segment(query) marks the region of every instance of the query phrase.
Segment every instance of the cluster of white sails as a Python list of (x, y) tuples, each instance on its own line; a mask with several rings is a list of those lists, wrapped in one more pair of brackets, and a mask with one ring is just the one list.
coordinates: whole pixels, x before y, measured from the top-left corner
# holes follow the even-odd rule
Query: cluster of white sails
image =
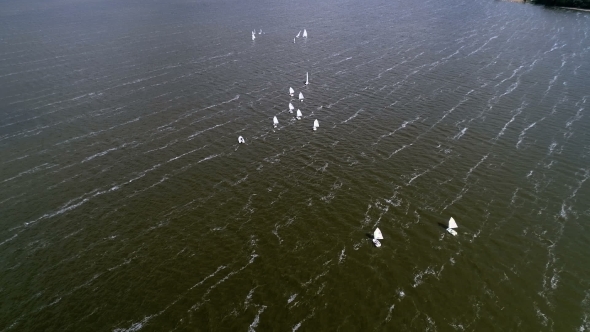
[[(303, 33), (302, 37), (305, 38), (307, 38), (308, 34), (307, 36), (307, 32), (306, 29), (303, 29)], [(295, 37), (293, 41), (294, 41), (294, 43), (296, 42), (296, 38), (299, 38), (301, 34), (302, 30), (301, 32), (301, 29)]]
[[(381, 242), (378, 240), (383, 240), (383, 236), (381, 230), (378, 228), (376, 228), (373, 234), (373, 238), (372, 241), (376, 247), (381, 247)], [(446, 227), (447, 225), (446, 231), (455, 236), (457, 236), (457, 232), (453, 229), (458, 228), (458, 226), (456, 222), (452, 216), (447, 223)]]
[[(303, 31), (302, 38), (307, 38), (308, 35), (306, 29), (301, 30), (296, 36), (298, 39)], [(279, 123), (277, 116), (273, 116), (273, 127), (276, 128), (278, 127)], [(296, 115), (296, 119), (301, 121), (302, 116), (302, 112), (297, 108)], [(319, 121), (315, 118), (313, 125), (313, 130), (316, 131), (319, 126)], [(295, 90), (291, 87), (289, 87), (289, 94), (292, 98), (295, 94)], [(304, 99), (303, 93), (299, 92), (298, 98), (301, 103)], [(306, 72), (306, 76), (305, 85), (309, 85), (309, 74), (310, 73)], [(241, 136), (238, 136), (238, 143), (245, 143), (245, 139)], [(289, 106), (289, 113), (293, 113), (294, 107), (290, 101)], [(252, 30), (252, 40), (255, 40), (256, 36), (256, 30)], [(259, 35), (262, 34), (261, 28), (258, 33)], [(295, 43), (295, 37), (294, 40)]]

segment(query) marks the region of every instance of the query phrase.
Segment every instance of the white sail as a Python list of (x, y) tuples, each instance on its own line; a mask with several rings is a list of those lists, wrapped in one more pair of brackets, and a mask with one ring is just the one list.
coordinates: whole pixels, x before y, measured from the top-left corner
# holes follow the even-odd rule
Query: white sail
[(289, 89), (289, 93), (292, 97), (293, 96), (295, 91), (294, 90), (291, 86)]
[(299, 38), (301, 33), (301, 32), (300, 30), (296, 36), (296, 38)]
[(300, 119), (302, 116), (302, 112), (298, 109), (296, 113), (297, 118)]
[(306, 74), (306, 80), (305, 84), (308, 85), (309, 83), (309, 76), (307, 71)]
[(374, 230), (374, 239), (381, 240), (383, 239), (383, 237), (382, 233), (379, 228), (376, 228), (375, 232)]
[(279, 123), (279, 122), (276, 116), (274, 116), (273, 121), (273, 125), (276, 127)]
[(302, 101), (303, 101), (304, 97), (301, 91), (299, 94), (299, 100)]
[(292, 103), (289, 103), (289, 113), (292, 113), (294, 109), (294, 105), (293, 107)]
[(293, 39), (294, 43), (296, 43), (295, 38)]
[(314, 125), (313, 123), (314, 128), (318, 128), (319, 127), (319, 123), (317, 119), (314, 121)]
[(256, 40), (254, 39), (256, 38), (254, 32), (252, 35), (252, 40)]
[(262, 34), (262, 30), (260, 29), (258, 34), (260, 34), (258, 35)]
[(306, 38), (307, 38), (307, 32), (305, 28), (303, 31), (303, 37)]
[(448, 228), (452, 229), (454, 228), (458, 228), (458, 226), (455, 220), (451, 217), (448, 222)]
[(245, 141), (243, 137), (241, 136), (238, 137), (238, 142), (241, 143), (245, 143)]

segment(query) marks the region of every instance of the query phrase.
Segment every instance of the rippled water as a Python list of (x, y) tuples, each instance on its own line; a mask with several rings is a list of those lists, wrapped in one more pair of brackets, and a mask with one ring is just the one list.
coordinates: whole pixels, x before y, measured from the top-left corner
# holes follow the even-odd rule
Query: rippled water
[[(586, 331), (590, 329), (589, 201), (590, 155), (590, 14), (496, 1), (328, 1), (324, 2), (250, 1), (49, 1), (30, 0), (3, 4), (0, 13), (0, 215), (0, 331), (80, 331), (289, 330), (316, 331), (353, 330)], [(374, 248), (369, 236), (377, 225), (384, 233), (383, 247)], [(458, 237), (448, 235), (442, 226), (452, 216), (459, 222)], [(298, 122), (288, 110), (289, 101), (304, 114)], [(287, 95), (290, 86), (305, 96), (303, 103)], [(292, 38), (305, 27), (309, 38)], [(272, 128), (273, 115), (281, 121), (277, 129)], [(311, 131), (314, 119), (319, 119), (319, 130)], [(305, 73), (310, 72), (310, 85), (304, 86)]]

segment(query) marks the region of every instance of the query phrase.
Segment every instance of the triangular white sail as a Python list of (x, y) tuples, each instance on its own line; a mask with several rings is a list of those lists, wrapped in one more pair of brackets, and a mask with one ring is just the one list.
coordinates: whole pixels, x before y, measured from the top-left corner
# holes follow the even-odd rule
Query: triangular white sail
[(296, 36), (296, 38), (299, 38), (301, 33), (301, 32), (300, 30)]
[(302, 112), (298, 109), (296, 113), (297, 119), (300, 120), (302, 116)]
[(306, 80), (305, 84), (308, 85), (309, 83), (309, 76), (307, 71), (306, 74)]
[(299, 94), (299, 100), (302, 101), (303, 101), (304, 97), (301, 91)]
[(241, 143), (245, 143), (245, 141), (243, 137), (241, 136), (238, 137), (238, 142)]
[(383, 239), (383, 237), (382, 233), (379, 228), (376, 228), (375, 232), (374, 230), (374, 239), (381, 240)]
[(295, 39), (296, 41), (295, 37), (293, 40), (295, 44), (296, 43)]
[(307, 38), (307, 32), (305, 28), (303, 31), (303, 37), (306, 38)]
[(318, 128), (319, 126), (319, 121), (316, 119), (314, 122), (313, 126), (315, 127), (313, 128)]
[(279, 122), (276, 116), (274, 116), (273, 121), (273, 125), (276, 127), (279, 123)]
[(254, 39), (256, 38), (254, 32), (252, 35), (252, 40), (256, 40)]
[(289, 93), (292, 97), (293, 96), (295, 91), (294, 90), (291, 86), (289, 89)]
[(458, 226), (456, 222), (453, 217), (451, 217), (448, 222), (448, 228), (452, 229), (454, 228), (458, 228)]
[(294, 109), (294, 105), (293, 107), (292, 103), (289, 103), (289, 111), (291, 114)]

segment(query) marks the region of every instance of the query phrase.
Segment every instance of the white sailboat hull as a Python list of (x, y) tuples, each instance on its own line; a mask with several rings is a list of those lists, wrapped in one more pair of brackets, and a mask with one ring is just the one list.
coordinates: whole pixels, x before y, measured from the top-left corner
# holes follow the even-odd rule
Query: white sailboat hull
[(372, 241), (376, 248), (377, 247), (381, 247), (381, 244), (379, 240), (375, 239), (372, 240)]
[(453, 229), (451, 228), (447, 228), (446, 231), (450, 234), (454, 236), (457, 236), (458, 233)]

